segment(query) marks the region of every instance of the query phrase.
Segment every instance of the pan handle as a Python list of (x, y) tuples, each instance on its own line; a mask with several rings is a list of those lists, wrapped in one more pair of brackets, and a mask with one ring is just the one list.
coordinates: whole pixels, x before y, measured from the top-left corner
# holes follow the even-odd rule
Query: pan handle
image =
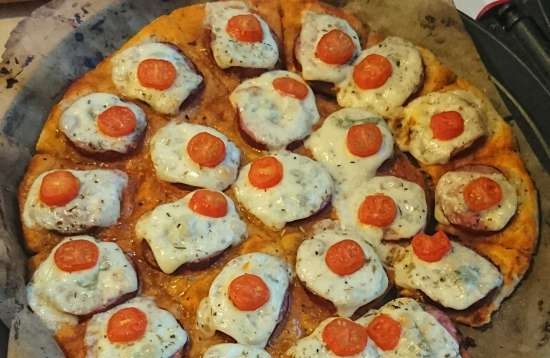
[(530, 16), (525, 16), (521, 14), (514, 3), (510, 2), (498, 8), (497, 14), (497, 18), (506, 31), (511, 32), (530, 55), (543, 76), (546, 83), (550, 82), (550, 42)]

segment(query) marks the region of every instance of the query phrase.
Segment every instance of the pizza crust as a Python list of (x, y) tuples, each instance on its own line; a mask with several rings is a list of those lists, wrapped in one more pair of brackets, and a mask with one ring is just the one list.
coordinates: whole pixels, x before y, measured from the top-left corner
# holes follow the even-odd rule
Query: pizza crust
[[(504, 229), (496, 233), (484, 235), (461, 229), (455, 226), (447, 226), (439, 225), (440, 228), (457, 237), (457, 239), (494, 263), (504, 276), (504, 285), (470, 309), (463, 311), (445, 310), (455, 321), (475, 327), (479, 327), (489, 323), (493, 312), (498, 310), (503, 300), (513, 292), (528, 269), (538, 240), (538, 206), (536, 189), (518, 153), (514, 151), (516, 146), (511, 127), (502, 118), (491, 103), (487, 96), (467, 81), (459, 78), (451, 84), (444, 81), (438, 81), (441, 85), (430, 87), (437, 91), (464, 90), (476, 96), (481, 104), (481, 110), (488, 129), (488, 135), (482, 140), (477, 142), (471, 147), (458, 154), (448, 163), (440, 165), (426, 165), (419, 163), (420, 167), (430, 176), (435, 186), (439, 178), (445, 173), (467, 164), (479, 164), (493, 166), (502, 171), (505, 175), (518, 189), (518, 199), (519, 203), (516, 215)], [(408, 125), (401, 117), (392, 122), (397, 144), (405, 151), (408, 147)], [(419, 298), (424, 296), (413, 290), (401, 290), (401, 294)], [(425, 59), (427, 51), (423, 53), (427, 74), (431, 71)], [(446, 70), (431, 70), (435, 73), (444, 74)]]
[[(142, 143), (130, 154), (113, 158), (102, 156), (90, 157), (78, 151), (57, 128), (61, 112), (77, 98), (94, 91), (117, 93), (111, 79), (111, 56), (73, 83), (49, 115), (36, 146), (37, 154), (31, 161), (19, 189), (19, 202), (24, 204), (31, 182), (42, 172), (56, 168), (117, 168), (129, 174), (130, 184), (123, 198), (123, 209), (119, 224), (92, 232), (102, 240), (116, 241), (126, 253), (131, 254), (139, 271), (143, 294), (154, 296), (159, 306), (172, 312), (197, 340), (186, 346), (184, 354), (201, 354), (206, 346), (224, 341), (219, 335), (209, 339), (194, 329), (195, 311), (201, 299), (207, 296), (210, 284), (225, 262), (237, 255), (255, 251), (267, 252), (284, 257), (289, 262), (293, 262), (297, 247), (312, 228), (314, 220), (306, 220), (288, 225), (283, 232), (274, 232), (246, 216), (250, 236), (240, 246), (230, 249), (208, 269), (200, 272), (186, 270), (184, 275), (167, 276), (145, 261), (142, 242), (135, 237), (134, 226), (139, 217), (159, 204), (176, 200), (184, 196), (191, 188), (163, 182), (156, 178), (149, 155), (149, 140), (171, 118), (154, 113), (147, 105), (137, 103), (146, 113), (148, 124)], [(535, 249), (538, 235), (538, 208), (535, 188), (518, 154), (513, 151), (515, 147), (510, 127), (498, 114), (485, 95), (464, 80), (459, 79), (427, 49), (419, 47), (425, 70), (424, 81), (414, 97), (435, 91), (460, 88), (474, 93), (483, 103), (491, 132), (486, 141), (447, 164), (421, 167), (429, 176), (428, 183), (417, 167), (413, 173), (393, 164), (403, 160), (412, 165), (404, 154), (396, 154), (395, 161), (380, 170), (425, 183), (423, 187), (430, 188), (430, 179), (434, 183), (447, 171), (465, 164), (484, 164), (496, 166), (518, 187), (519, 203), (517, 214), (503, 231), (485, 236), (479, 236), (452, 226), (442, 227), (460, 241), (494, 262), (505, 276), (504, 285), (472, 309), (460, 312), (445, 311), (455, 320), (473, 326), (480, 326), (490, 322), (491, 314), (498, 309), (504, 298), (511, 294), (526, 272)], [(184, 120), (213, 127), (227, 135), (242, 151), (243, 164), (262, 154), (248, 146), (238, 131), (236, 114), (227, 97), (247, 73), (237, 70), (221, 70), (215, 63), (210, 51), (210, 36), (204, 25), (205, 5), (194, 5), (175, 10), (171, 14), (160, 17), (142, 29), (115, 53), (150, 39), (176, 44), (193, 63), (204, 78), (204, 87), (174, 120)], [(354, 16), (340, 9), (311, 0), (303, 1), (296, 0), (280, 1), (251, 0), (247, 3), (266, 20), (275, 34), (283, 43), (282, 55), (287, 69), (295, 71), (299, 69), (294, 56), (295, 41), (300, 31), (301, 11), (305, 8), (333, 14), (346, 19), (368, 45), (381, 41), (384, 36), (371, 32)], [(275, 356), (284, 352), (296, 341), (296, 332), (309, 332), (321, 321), (334, 314), (334, 307), (306, 291), (296, 279), (291, 287), (289, 312), (281, 324), (281, 331), (272, 340), (270, 349)], [(23, 233), (28, 249), (39, 254), (29, 260), (31, 272), (61, 239), (61, 235), (43, 230), (33, 230), (23, 227)], [(58, 332), (58, 338), (70, 356), (78, 356), (77, 352), (83, 352), (83, 323), (75, 328)], [(317, 102), (322, 119), (339, 108), (333, 100), (318, 95)], [(404, 127), (398, 116), (388, 119), (399, 143), (403, 144)], [(334, 212), (328, 209), (313, 219), (335, 218)], [(423, 298), (418, 291), (402, 291), (402, 294)], [(428, 199), (432, 202), (433, 189), (427, 189)], [(305, 154), (305, 148), (298, 148), (296, 152)], [(234, 197), (230, 189), (227, 194)]]
[(452, 83), (456, 80), (456, 75), (442, 63), (439, 60), (433, 52), (423, 47), (417, 46), (423, 61), (424, 67), (424, 82), (419, 92), (414, 95), (417, 97), (422, 96), (431, 92), (437, 91)]

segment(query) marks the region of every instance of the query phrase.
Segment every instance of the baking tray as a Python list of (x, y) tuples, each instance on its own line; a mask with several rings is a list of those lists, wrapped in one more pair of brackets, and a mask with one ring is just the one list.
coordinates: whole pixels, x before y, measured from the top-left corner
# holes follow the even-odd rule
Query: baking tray
[[(30, 18), (19, 25), (8, 43), (4, 61), (0, 67), (0, 319), (11, 327), (10, 357), (54, 357), (61, 354), (44, 326), (26, 308), (24, 297), (25, 267), (26, 254), (21, 247), (21, 236), (16, 195), (18, 184), (32, 155), (34, 145), (51, 106), (55, 104), (71, 81), (95, 66), (103, 57), (116, 49), (135, 32), (154, 18), (175, 8), (191, 4), (199, 1), (98, 0), (94, 1), (74, 0), (54, 0), (36, 11)], [(512, 94), (503, 101), (489, 80), (490, 76), (481, 63), (473, 45), (463, 29), (458, 15), (442, 2), (423, 0), (408, 1), (406, 6), (399, 0), (335, 1), (355, 12), (375, 28), (387, 33), (404, 36), (431, 49), (449, 66), (484, 90), (513, 126), (523, 156), (540, 192), (542, 217), (541, 238), (539, 249), (529, 273), (514, 295), (504, 303), (501, 311), (496, 314), (492, 324), (482, 330), (461, 327), (472, 347), (470, 351), (474, 357), (550, 357), (550, 301), (547, 296), (550, 279), (550, 254), (549, 229), (550, 179), (535, 156), (528, 140), (534, 141), (530, 135), (525, 136), (520, 128), (525, 125), (525, 108), (512, 106), (509, 111), (505, 104), (517, 102)], [(460, 43), (462, 48), (466, 48), (465, 55), (461, 58), (444, 46), (446, 41)], [(411, 30), (414, 26), (421, 28), (413, 37)], [(384, 8), (392, 9), (377, 16)], [(0, 341), (0, 347), (6, 347), (6, 342)]]

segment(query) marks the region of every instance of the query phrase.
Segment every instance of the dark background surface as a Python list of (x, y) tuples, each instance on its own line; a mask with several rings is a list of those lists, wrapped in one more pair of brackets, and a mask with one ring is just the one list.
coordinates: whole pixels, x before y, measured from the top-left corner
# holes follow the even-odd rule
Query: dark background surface
[[(472, 37), (485, 64), (511, 113), (509, 120), (514, 120), (522, 130), (547, 172), (550, 171), (550, 153), (548, 147), (550, 140), (550, 72), (540, 66), (535, 60), (514, 28), (506, 29), (501, 22), (497, 8), (490, 11), (478, 21), (474, 21), (466, 16), (462, 16), (466, 28)], [(516, 12), (527, 21), (532, 20), (540, 31), (541, 43), (550, 43), (550, 0), (517, 0), (512, 2), (516, 7)]]
[(2, 322), (0, 322), (0, 357), (5, 357), (7, 354), (7, 348), (8, 334), (8, 330)]

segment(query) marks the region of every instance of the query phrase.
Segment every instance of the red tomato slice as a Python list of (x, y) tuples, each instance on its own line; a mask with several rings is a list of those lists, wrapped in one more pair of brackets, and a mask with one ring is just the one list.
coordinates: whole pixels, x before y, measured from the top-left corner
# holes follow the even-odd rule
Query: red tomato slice
[(227, 200), (223, 194), (219, 192), (203, 189), (195, 192), (191, 198), (188, 204), (189, 208), (195, 212), (202, 215), (215, 218), (225, 217), (228, 211), (228, 207)]
[(502, 200), (502, 188), (497, 182), (487, 177), (480, 177), (469, 182), (464, 189), (463, 194), (464, 201), (470, 210), (477, 212), (489, 209), (500, 203)]
[(228, 289), (228, 294), (231, 301), (239, 310), (246, 311), (254, 311), (267, 303), (270, 297), (270, 290), (263, 280), (263, 279), (256, 275), (250, 274), (244, 274), (232, 280)]
[(385, 351), (393, 350), (397, 346), (401, 336), (402, 327), (400, 322), (396, 321), (388, 315), (382, 313), (375, 317), (369, 324), (367, 328), (368, 335), (376, 344), (380, 348)]
[(39, 196), (41, 201), (48, 206), (64, 206), (72, 200), (77, 197), (80, 187), (80, 180), (69, 171), (61, 170), (48, 173), (44, 176), (41, 183)]
[(249, 180), (252, 185), (260, 189), (268, 189), (278, 184), (283, 178), (283, 167), (280, 161), (274, 157), (268, 156), (254, 160), (251, 165), (248, 175)]
[(367, 157), (377, 153), (380, 149), (383, 140), (383, 136), (377, 125), (373, 123), (365, 123), (350, 127), (347, 133), (346, 143), (349, 151), (353, 154), (360, 157)]
[(111, 106), (97, 116), (97, 125), (100, 131), (104, 134), (111, 137), (119, 137), (131, 134), (135, 129), (137, 122), (136, 116), (132, 110), (124, 106)]
[(336, 318), (327, 324), (323, 330), (322, 334), (322, 338), (330, 351), (339, 356), (349, 356), (361, 353), (365, 348), (368, 341), (368, 337), (366, 328), (353, 321), (345, 318)]
[(245, 14), (241, 15), (234, 16), (230, 18), (227, 24), (226, 30), (229, 35), (238, 41), (252, 43), (257, 42), (261, 42), (263, 39), (263, 32), (261, 24), (259, 20), (254, 15), (250, 14)]
[(397, 213), (397, 207), (394, 200), (389, 196), (382, 194), (374, 194), (366, 197), (360, 206), (358, 212), (358, 218), (361, 223), (378, 227), (387, 227), (394, 221)]
[(201, 132), (190, 139), (187, 145), (187, 153), (193, 161), (201, 166), (212, 168), (217, 166), (225, 159), (226, 153), (226, 148), (223, 140), (207, 132)]
[(112, 315), (108, 322), (107, 329), (107, 338), (114, 343), (129, 343), (138, 340), (144, 336), (147, 327), (148, 321), (147, 315), (142, 311), (134, 307), (130, 307), (121, 309)]
[(328, 64), (341, 65), (347, 63), (352, 57), (355, 51), (355, 46), (350, 36), (341, 30), (335, 29), (328, 32), (322, 36), (317, 45), (315, 52), (315, 56), (324, 62)]
[(420, 259), (427, 262), (436, 262), (440, 260), (451, 250), (452, 246), (450, 241), (444, 231), (438, 231), (432, 236), (422, 233), (420, 233), (414, 236), (411, 243), (414, 254)]
[(433, 133), (433, 137), (439, 140), (449, 140), (454, 138), (458, 136), (463, 133), (464, 129), (464, 121), (460, 113), (455, 111), (449, 111), (445, 112), (441, 112), (436, 114), (431, 117), (430, 127)]
[(172, 86), (177, 76), (177, 71), (174, 65), (170, 61), (159, 59), (146, 59), (138, 64), (137, 76), (139, 81), (142, 86), (159, 90), (166, 90)]
[(325, 261), (330, 270), (341, 276), (349, 275), (359, 270), (365, 265), (366, 261), (364, 251), (358, 243), (352, 240), (346, 239), (348, 240), (343, 240), (331, 246), (327, 251), (325, 257)]
[(66, 272), (74, 272), (89, 269), (96, 266), (98, 261), (100, 252), (98, 246), (94, 243), (87, 240), (71, 240), (60, 245), (56, 250), (54, 254), (54, 262), (59, 269)]
[(391, 63), (386, 57), (376, 54), (372, 54), (367, 56), (358, 64), (354, 67), (353, 74), (354, 80), (358, 87), (365, 90), (378, 88), (385, 84), (391, 75), (393, 71)]
[(297, 99), (302, 100), (306, 98), (309, 91), (307, 86), (302, 82), (292, 78), (286, 77), (280, 77), (273, 80), (272, 84), (275, 89), (283, 95), (289, 96)]

